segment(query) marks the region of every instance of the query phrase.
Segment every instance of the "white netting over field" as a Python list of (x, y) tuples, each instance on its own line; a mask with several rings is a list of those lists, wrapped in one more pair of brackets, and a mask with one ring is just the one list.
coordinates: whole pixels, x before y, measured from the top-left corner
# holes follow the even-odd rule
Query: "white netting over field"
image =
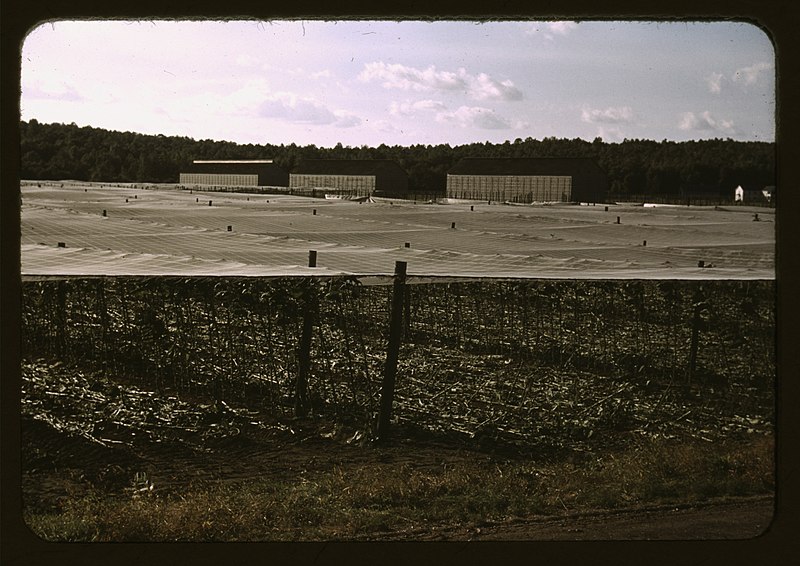
[[(409, 274), (471, 277), (757, 279), (774, 279), (775, 210), (701, 207), (582, 206), (424, 205), (397, 200), (368, 203), (287, 196), (200, 192), (163, 187), (152, 189), (69, 183), (64, 186), (22, 186), (22, 273), (26, 275), (217, 275), (392, 274), (396, 260), (407, 261)], [(318, 252), (316, 268), (307, 268), (310, 249)]]

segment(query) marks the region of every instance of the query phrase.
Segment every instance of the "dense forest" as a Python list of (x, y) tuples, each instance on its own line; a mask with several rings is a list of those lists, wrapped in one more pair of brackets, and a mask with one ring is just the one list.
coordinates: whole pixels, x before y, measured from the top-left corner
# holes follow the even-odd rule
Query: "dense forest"
[(447, 171), (463, 157), (592, 157), (607, 174), (611, 195), (713, 196), (731, 193), (736, 186), (758, 189), (775, 184), (775, 143), (743, 142), (718, 139), (683, 142), (638, 140), (609, 143), (598, 138), (591, 142), (580, 139), (518, 139), (497, 144), (487, 142), (453, 146), (448, 144), (403, 146), (351, 147), (338, 144), (332, 148), (309, 146), (264, 144), (259, 145), (113, 131), (70, 124), (43, 124), (33, 120), (21, 122), (21, 178), (48, 180), (70, 179), (88, 181), (176, 183), (182, 168), (195, 159), (272, 159), (290, 172), (301, 159), (394, 159), (408, 172), (411, 193), (444, 194)]

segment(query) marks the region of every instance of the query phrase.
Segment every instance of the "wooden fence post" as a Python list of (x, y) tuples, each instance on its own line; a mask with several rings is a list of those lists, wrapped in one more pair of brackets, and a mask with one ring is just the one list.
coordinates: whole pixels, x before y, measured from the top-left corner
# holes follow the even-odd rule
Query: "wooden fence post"
[(380, 410), (377, 435), (379, 441), (384, 441), (388, 438), (395, 385), (396, 372), (402, 333), (403, 317), (403, 306), (405, 294), (407, 263), (402, 261), (396, 261), (390, 317), (389, 336), (384, 375), (381, 392)]
[[(314, 320), (317, 309), (317, 298), (314, 278), (309, 278), (303, 294), (303, 301), (304, 307), (300, 342), (298, 352), (298, 369), (295, 384), (295, 391), (294, 406), (295, 416), (307, 416), (310, 406), (308, 396), (308, 379), (311, 363), (311, 346)], [(309, 251), (309, 267), (315, 267), (316, 261), (316, 251)]]
[(63, 278), (56, 280), (57, 314), (56, 312), (57, 327), (57, 336), (55, 341), (56, 345), (56, 353), (60, 356), (66, 355), (69, 350), (68, 330), (67, 319), (67, 281)]
[(311, 348), (314, 317), (316, 306), (314, 291), (312, 287), (314, 283), (313, 279), (308, 279), (308, 285), (303, 294), (304, 309), (301, 334), (298, 352), (298, 369), (295, 384), (294, 409), (296, 417), (307, 416), (310, 407), (308, 399), (308, 379), (311, 363)]
[(101, 362), (104, 369), (107, 367), (109, 356), (109, 351), (114, 351), (114, 349), (109, 347), (110, 333), (108, 319), (109, 318), (105, 290), (105, 277), (98, 280), (97, 292), (98, 306), (101, 330)]
[(404, 287), (404, 303), (403, 326), (402, 336), (406, 341), (410, 340), (411, 307), (410, 286), (406, 285)]
[(690, 346), (689, 363), (687, 385), (691, 386), (697, 367), (697, 357), (699, 345), (699, 333), (702, 320), (701, 314), (705, 303), (702, 299), (699, 292), (696, 292), (693, 304), (694, 308), (692, 322), (692, 330)]

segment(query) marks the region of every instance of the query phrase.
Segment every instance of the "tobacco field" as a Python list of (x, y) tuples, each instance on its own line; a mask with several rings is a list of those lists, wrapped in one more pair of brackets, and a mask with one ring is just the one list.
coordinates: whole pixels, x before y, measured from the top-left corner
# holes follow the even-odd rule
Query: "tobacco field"
[[(680, 281), (470, 280), (430, 282), (408, 279), (393, 412), (393, 427), (496, 449), (581, 451), (618, 447), (639, 436), (714, 441), (772, 431), (775, 387), (775, 318), (773, 281)], [(328, 435), (346, 434), (348, 442), (367, 442), (374, 437), (386, 356), (392, 285), (364, 285), (356, 278), (99, 277), (95, 278), (30, 278), (23, 282), (23, 418), (104, 446), (176, 441), (200, 446), (210, 438), (233, 438), (253, 430), (286, 431), (297, 414), (297, 375), (303, 363), (309, 380), (300, 406), (303, 417), (334, 424)], [(300, 346), (304, 318), (311, 327), (310, 353), (304, 361)]]

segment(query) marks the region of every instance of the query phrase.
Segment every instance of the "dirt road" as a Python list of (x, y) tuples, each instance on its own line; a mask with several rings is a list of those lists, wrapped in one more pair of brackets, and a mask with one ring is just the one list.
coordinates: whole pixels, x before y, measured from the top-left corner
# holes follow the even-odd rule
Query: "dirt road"
[(543, 540), (566, 541), (605, 540), (728, 540), (750, 539), (759, 536), (768, 530), (773, 519), (774, 503), (770, 496), (681, 507), (659, 507), (596, 512), (510, 521), (499, 523), (488, 523), (475, 527), (438, 529), (388, 535), (381, 540), (407, 540), (522, 541)]

